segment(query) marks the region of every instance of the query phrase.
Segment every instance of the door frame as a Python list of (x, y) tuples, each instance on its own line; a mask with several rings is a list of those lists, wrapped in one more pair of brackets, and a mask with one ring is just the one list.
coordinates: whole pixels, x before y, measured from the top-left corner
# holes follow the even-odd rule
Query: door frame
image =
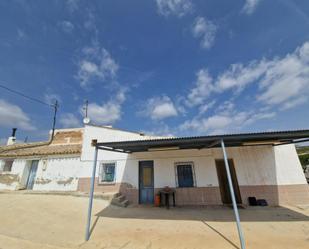
[[(152, 164), (152, 176), (153, 188), (152, 186), (153, 194), (153, 198), (154, 196), (154, 160), (142, 160), (138, 162), (138, 203), (141, 204), (145, 204), (141, 202), (141, 189), (142, 191), (141, 184), (142, 186), (141, 179), (141, 169), (142, 167), (141, 163), (144, 162), (151, 162)], [(154, 203), (154, 200), (153, 201)]]
[[(35, 183), (35, 179), (37, 174), (39, 164), (39, 160), (31, 160), (29, 166), (29, 170), (26, 183), (26, 186), (25, 186), (27, 190), (33, 190), (33, 187)], [(33, 184), (31, 188), (28, 188), (29, 180), (31, 175), (31, 171), (33, 166), (33, 162), (34, 162), (37, 161), (36, 169), (33, 181)]]
[[(226, 177), (226, 182), (223, 183), (222, 180), (219, 175), (218, 171), (221, 169), (218, 168), (224, 168), (222, 170), (226, 175), (226, 170), (225, 166), (224, 159), (216, 159), (215, 162), (218, 180), (220, 190), (221, 200), (223, 204), (230, 205), (232, 204), (232, 201), (228, 202), (227, 203), (226, 198), (228, 195), (228, 199), (231, 200), (231, 195), (228, 182), (228, 180)], [(237, 205), (238, 204), (242, 204), (242, 199), (237, 177), (237, 173), (235, 167), (233, 159), (228, 158), (228, 161), (231, 177), (233, 185), (234, 193)], [(225, 186), (222, 185), (224, 184)]]

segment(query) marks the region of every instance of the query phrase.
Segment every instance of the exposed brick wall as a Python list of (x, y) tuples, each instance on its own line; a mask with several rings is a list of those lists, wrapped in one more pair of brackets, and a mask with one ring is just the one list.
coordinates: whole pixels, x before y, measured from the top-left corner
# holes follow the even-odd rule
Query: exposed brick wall
[[(99, 180), (98, 176), (95, 180), (95, 186), (94, 191), (97, 192), (118, 192), (120, 187), (120, 185), (119, 183), (115, 184), (99, 184), (98, 180)], [(89, 192), (90, 188), (91, 178), (89, 177), (85, 178), (79, 178), (78, 187), (78, 191), (85, 192)]]
[[(176, 188), (175, 198), (176, 200), (176, 205), (218, 205), (222, 204), (221, 200), (220, 191), (219, 187), (195, 187), (191, 188)], [(159, 189), (155, 189), (155, 193), (157, 193), (161, 189), (157, 188)]]
[[(128, 200), (132, 203), (138, 203), (138, 189), (135, 188), (131, 185), (127, 183), (104, 184), (102, 184), (98, 183), (99, 179), (100, 178), (96, 177), (94, 191), (103, 193), (110, 192), (119, 192), (125, 195)], [(90, 188), (91, 178), (89, 177), (85, 177), (87, 178), (79, 178), (78, 187), (78, 191), (85, 192), (89, 192)]]
[[(304, 184), (297, 185), (267, 185), (245, 186), (240, 186), (241, 197), (243, 204), (248, 204), (248, 197), (253, 196), (259, 199), (266, 199), (269, 205), (274, 206), (287, 204), (291, 204), (295, 205), (300, 204), (309, 204), (309, 186)], [(177, 205), (222, 205), (220, 190), (220, 187), (195, 187), (193, 188), (176, 188), (176, 192), (175, 196)], [(130, 202), (134, 204), (138, 204), (139, 197), (138, 196), (138, 189), (127, 183), (107, 184), (98, 184), (98, 178), (96, 178), (95, 187), (95, 192), (119, 192), (125, 195)], [(89, 192), (91, 178), (79, 178), (78, 191)], [(154, 193), (158, 193), (160, 189), (156, 188)]]

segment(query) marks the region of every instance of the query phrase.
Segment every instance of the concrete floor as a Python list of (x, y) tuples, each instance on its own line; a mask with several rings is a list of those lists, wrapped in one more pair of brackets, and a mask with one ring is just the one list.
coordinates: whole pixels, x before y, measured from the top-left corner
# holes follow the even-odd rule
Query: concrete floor
[[(234, 248), (240, 248), (232, 210), (228, 208), (174, 208), (169, 210), (150, 207), (138, 207), (120, 208), (108, 205), (108, 201), (100, 200), (94, 200), (93, 230), (89, 242), (84, 243), (84, 232), (88, 199), (83, 197), (19, 194), (0, 194), (0, 249), (33, 249), (46, 248), (50, 249), (71, 248), (91, 249), (95, 248), (106, 249), (173, 248), (177, 249), (194, 248), (209, 248), (213, 249)], [(281, 208), (260, 207), (239, 210), (248, 249), (260, 248), (309, 248), (309, 207)]]

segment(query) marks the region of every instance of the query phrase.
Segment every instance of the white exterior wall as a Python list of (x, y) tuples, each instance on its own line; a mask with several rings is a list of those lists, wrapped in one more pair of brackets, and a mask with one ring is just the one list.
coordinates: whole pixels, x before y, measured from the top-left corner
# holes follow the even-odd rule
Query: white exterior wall
[[(154, 160), (154, 177), (155, 188), (160, 188), (165, 186), (176, 187), (175, 162), (193, 162), (195, 171), (196, 181), (196, 187), (218, 187), (218, 181), (215, 159), (223, 159), (221, 148), (213, 149), (143, 152), (130, 154), (100, 150), (98, 154), (98, 162), (116, 162), (116, 183), (124, 182), (133, 185), (133, 187), (138, 188), (138, 162), (144, 160)], [(228, 157), (234, 160), (234, 164), (238, 180), (239, 186), (272, 185), (306, 184), (306, 180), (302, 171), (294, 145), (284, 145), (280, 146), (258, 146), (236, 147), (227, 148)], [(93, 164), (94, 147), (91, 147), (91, 140), (95, 138), (99, 142), (148, 139), (149, 137), (134, 133), (113, 129), (91, 126), (86, 126), (84, 131), (83, 138), (82, 152), (81, 156), (69, 157), (47, 158), (40, 160), (36, 177), (36, 182), (34, 186), (34, 190), (54, 190), (73, 191), (77, 190), (78, 182), (78, 178), (90, 178)], [(21, 183), (3, 184), (0, 183), (0, 189), (9, 189), (13, 190), (21, 186), (26, 184), (30, 161), (35, 159), (18, 159), (14, 161), (11, 174), (17, 174)], [(97, 176), (99, 171), (99, 167), (97, 167)]]
[[(8, 184), (2, 183), (0, 181), (0, 189), (5, 190), (14, 190), (18, 189), (20, 185), (19, 181), (24, 179), (23, 174), (24, 167), (26, 163), (26, 160), (22, 159), (16, 159), (14, 161), (10, 172), (2, 172), (1, 175), (6, 176), (4, 175), (8, 176), (17, 177), (18, 181), (7, 183)], [(4, 160), (1, 160), (1, 164), (4, 164)]]
[(13, 182), (9, 184), (0, 183), (0, 189), (5, 190), (15, 190), (25, 188), (27, 182), (32, 160), (39, 160), (38, 168), (36, 174), (35, 182), (32, 190), (49, 191), (47, 190), (60, 191), (77, 191), (78, 178), (82, 163), (81, 164), (79, 155), (74, 157), (43, 158), (15, 159), (13, 163), (11, 172), (4, 172), (0, 174), (5, 175), (18, 175), (18, 181)]
[[(137, 187), (138, 185), (138, 161), (143, 160), (154, 160), (154, 170), (155, 188), (159, 188), (165, 186), (176, 187), (175, 163), (180, 162), (193, 162), (194, 166), (197, 187), (208, 187), (219, 186), (215, 163), (215, 159), (223, 159), (222, 151), (219, 148), (217, 149), (188, 150), (174, 151), (142, 152), (129, 155), (126, 165), (129, 166), (130, 170), (125, 169), (125, 173), (122, 180), (126, 182), (133, 179), (130, 183)], [(255, 147), (245, 147), (227, 148), (228, 157), (234, 160), (239, 185), (277, 185), (275, 161), (272, 146), (257, 146)]]
[[(220, 148), (214, 149), (191, 150), (171, 151), (143, 152), (126, 155), (127, 154), (99, 150), (98, 162), (116, 161), (116, 182), (124, 182), (129, 183), (137, 188), (138, 186), (138, 162), (144, 160), (154, 160), (154, 170), (155, 188), (167, 186), (176, 187), (175, 163), (180, 162), (194, 162), (194, 167), (197, 187), (209, 187), (218, 186), (218, 179), (216, 170), (215, 159), (224, 159)], [(233, 159), (239, 185), (241, 186), (272, 185), (305, 184), (306, 180), (302, 171), (294, 145), (284, 145), (280, 146), (259, 146), (237, 147), (227, 148), (227, 153), (229, 158)], [(91, 177), (92, 161), (86, 161), (80, 174), (84, 177)]]
[(277, 175), (277, 181), (279, 185), (290, 184), (307, 184), (307, 182), (301, 165), (297, 154), (295, 146), (292, 144), (288, 145), (283, 145), (274, 147)]
[(39, 163), (34, 186), (33, 185), (33, 190), (48, 191), (48, 190), (59, 191), (77, 191), (78, 178), (80, 169), (82, 164), (79, 157), (63, 157), (61, 158), (49, 158), (40, 160)]
[[(79, 173), (79, 177), (91, 177), (94, 155), (94, 147), (91, 146), (91, 141), (96, 138), (98, 142), (125, 141), (132, 140), (141, 140), (148, 139), (150, 136), (144, 136), (137, 133), (130, 132), (109, 128), (99, 127), (88, 125), (86, 125), (84, 129), (83, 140), (82, 152), (81, 157), (82, 165)], [(126, 162), (128, 154), (108, 151), (103, 150), (99, 150), (98, 157), (98, 162), (116, 162), (116, 183), (119, 183), (125, 181), (129, 183), (137, 181), (138, 174), (136, 172), (136, 168)], [(99, 171), (99, 167), (97, 167), (97, 176)]]

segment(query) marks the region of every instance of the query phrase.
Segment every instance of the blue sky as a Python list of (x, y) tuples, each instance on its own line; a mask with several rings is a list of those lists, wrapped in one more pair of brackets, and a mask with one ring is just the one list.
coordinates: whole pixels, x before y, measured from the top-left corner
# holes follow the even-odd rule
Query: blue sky
[[(82, 126), (83, 111), (82, 107), (85, 99), (89, 100), (89, 115), (92, 122), (132, 130), (161, 135), (190, 135), (308, 128), (309, 118), (309, 2), (305, 0), (241, 0), (237, 1), (223, 0), (155, 0), (107, 1), (60, 0), (56, 1), (0, 1), (0, 84), (50, 103), (57, 99), (60, 103), (57, 124), (58, 128)], [(18, 127), (18, 137), (21, 141), (27, 136), (30, 141), (45, 138), (52, 122), (52, 109), (0, 89), (0, 138), (2, 142), (9, 136), (11, 127)]]

